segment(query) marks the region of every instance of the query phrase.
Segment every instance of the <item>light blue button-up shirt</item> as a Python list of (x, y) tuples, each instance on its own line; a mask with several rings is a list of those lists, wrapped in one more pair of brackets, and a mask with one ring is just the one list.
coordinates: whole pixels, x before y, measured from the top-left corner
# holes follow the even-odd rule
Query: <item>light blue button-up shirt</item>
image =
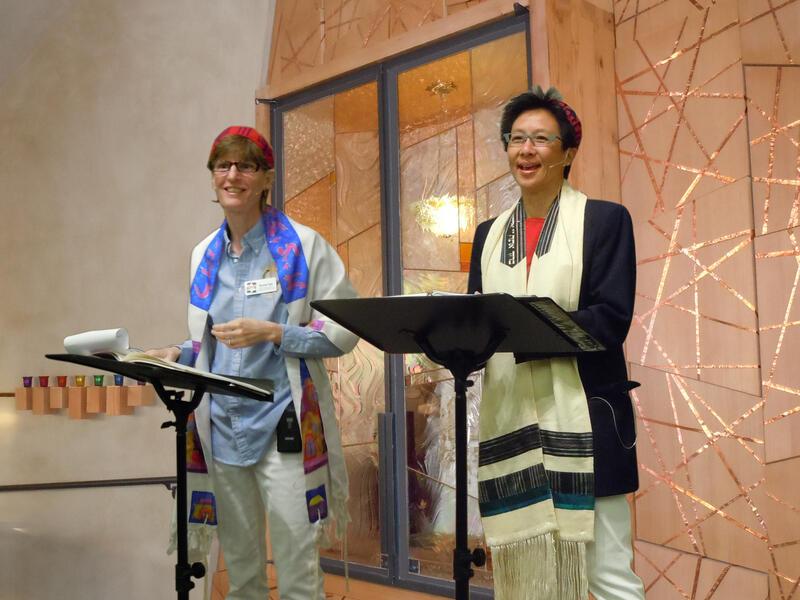
[[(233, 254), (227, 230), (225, 234), (226, 252), (222, 255), (213, 299), (209, 310), (210, 326), (216, 323), (221, 324), (237, 318), (249, 318), (278, 323), (283, 326), (282, 341), (279, 346), (266, 342), (243, 348), (232, 349), (223, 344), (212, 341), (211, 356), (211, 372), (224, 375), (273, 380), (274, 387), (274, 402), (264, 402), (242, 397), (211, 394), (211, 419), (212, 449), (215, 460), (229, 465), (248, 466), (260, 461), (270, 443), (280, 418), (291, 400), (291, 394), (284, 356), (318, 358), (341, 355), (341, 351), (322, 333), (307, 327), (287, 325), (288, 309), (282, 298), (279, 285), (277, 291), (247, 296), (243, 285), (247, 281), (276, 276), (274, 261), (268, 248), (260, 220), (243, 238), (241, 254), (237, 257)], [(191, 340), (182, 347), (181, 362), (191, 355)]]

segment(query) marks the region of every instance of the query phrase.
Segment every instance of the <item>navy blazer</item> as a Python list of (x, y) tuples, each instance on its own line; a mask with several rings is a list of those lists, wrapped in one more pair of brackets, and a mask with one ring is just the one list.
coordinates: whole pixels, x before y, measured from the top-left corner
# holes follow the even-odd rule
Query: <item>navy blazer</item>
[[(630, 214), (623, 205), (601, 200), (588, 200), (585, 208), (584, 225), (583, 267), (578, 310), (570, 313), (574, 320), (606, 347), (605, 351), (577, 355), (578, 368), (588, 401), (594, 441), (595, 494), (599, 497), (634, 492), (639, 486), (635, 445), (636, 439), (635, 415), (628, 391), (639, 384), (629, 382), (623, 347), (633, 316), (636, 273), (635, 248)], [(473, 243), (467, 292), (482, 291), (481, 254), (493, 219), (482, 223), (477, 227)]]

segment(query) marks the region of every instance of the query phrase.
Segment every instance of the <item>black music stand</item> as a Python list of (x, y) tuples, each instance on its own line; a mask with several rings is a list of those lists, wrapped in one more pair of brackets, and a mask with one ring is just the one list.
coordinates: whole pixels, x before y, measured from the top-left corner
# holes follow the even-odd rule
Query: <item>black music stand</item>
[(312, 307), (336, 321), (385, 352), (394, 353), (424, 353), (428, 358), (450, 370), (454, 378), (456, 399), (455, 414), (456, 448), (456, 528), (453, 566), (456, 600), (469, 599), (469, 580), (474, 573), (470, 565), (482, 566), (487, 558), (483, 548), (468, 549), (467, 507), (467, 445), (466, 390), (473, 383), (467, 379), (470, 374), (484, 367), (494, 352), (512, 352), (520, 356), (520, 360), (574, 355), (584, 351), (604, 350), (603, 346), (582, 329), (556, 304), (548, 298), (523, 297), (517, 298), (507, 294), (433, 295), (313, 301)]
[[(190, 373), (151, 364), (125, 362), (92, 356), (69, 354), (47, 354), (46, 358), (82, 365), (126, 376), (130, 378), (151, 383), (168, 410), (174, 414), (176, 420), (163, 423), (161, 429), (174, 426), (176, 431), (177, 509), (177, 562), (175, 568), (175, 584), (178, 600), (189, 600), (189, 592), (195, 585), (191, 578), (199, 579), (205, 575), (205, 566), (198, 562), (189, 565), (188, 550), (186, 448), (186, 431), (188, 418), (198, 405), (206, 392), (242, 396), (263, 401), (272, 401), (272, 393), (268, 391), (258, 392), (232, 382), (225, 382), (200, 374)], [(183, 401), (183, 391), (169, 389), (165, 387), (186, 389), (192, 392), (190, 402)]]

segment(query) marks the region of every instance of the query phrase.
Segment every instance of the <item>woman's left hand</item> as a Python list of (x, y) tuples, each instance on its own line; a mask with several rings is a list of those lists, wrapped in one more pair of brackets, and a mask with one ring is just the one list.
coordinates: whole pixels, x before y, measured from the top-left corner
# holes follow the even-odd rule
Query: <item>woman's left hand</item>
[(280, 344), (282, 340), (282, 327), (278, 324), (273, 322), (247, 318), (240, 318), (225, 323), (212, 325), (211, 334), (220, 342), (231, 348), (243, 348), (266, 342), (270, 342), (276, 345)]

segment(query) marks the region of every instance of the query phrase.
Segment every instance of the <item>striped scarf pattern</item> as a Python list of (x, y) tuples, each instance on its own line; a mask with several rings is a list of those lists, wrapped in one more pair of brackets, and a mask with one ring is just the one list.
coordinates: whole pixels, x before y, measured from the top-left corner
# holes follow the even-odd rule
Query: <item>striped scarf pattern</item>
[[(594, 516), (593, 444), (587, 401), (574, 358), (557, 358), (516, 364), (513, 355), (501, 352), (491, 359), (486, 368), (481, 408), (478, 480), (480, 509), (486, 538), (493, 554), (495, 593), (497, 600), (572, 600), (588, 598), (584, 545), (593, 540)], [(522, 201), (499, 216), (489, 231), (481, 259), (484, 291), (550, 297), (567, 310), (577, 309), (582, 269), (583, 215), (587, 198), (564, 183), (560, 194), (549, 210), (528, 275), (525, 257), (524, 212)]]

